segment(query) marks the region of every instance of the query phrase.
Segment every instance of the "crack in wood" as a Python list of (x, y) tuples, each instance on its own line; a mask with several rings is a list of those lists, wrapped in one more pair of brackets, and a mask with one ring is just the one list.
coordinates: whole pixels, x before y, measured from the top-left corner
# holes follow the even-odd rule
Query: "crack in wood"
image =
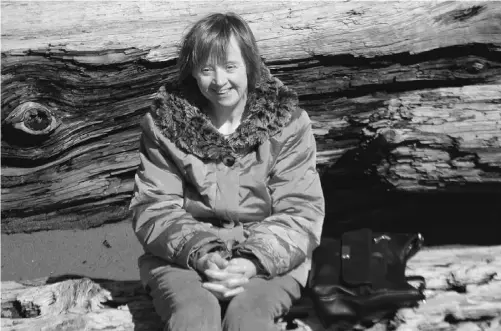
[(457, 22), (463, 22), (468, 20), (478, 15), (486, 9), (486, 7), (482, 5), (476, 5), (468, 8), (460, 9), (456, 9), (449, 12), (441, 15), (435, 18), (435, 22), (441, 22), (447, 24), (451, 24)]

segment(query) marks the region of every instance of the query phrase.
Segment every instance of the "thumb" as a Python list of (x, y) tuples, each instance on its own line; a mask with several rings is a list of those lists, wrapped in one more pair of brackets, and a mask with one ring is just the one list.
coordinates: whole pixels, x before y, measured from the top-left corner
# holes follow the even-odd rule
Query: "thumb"
[(217, 264), (210, 260), (207, 260), (207, 269), (212, 270), (218, 270), (220, 269)]
[(211, 261), (214, 263), (221, 269), (223, 269), (227, 267), (228, 265), (228, 261), (222, 257), (218, 255)]

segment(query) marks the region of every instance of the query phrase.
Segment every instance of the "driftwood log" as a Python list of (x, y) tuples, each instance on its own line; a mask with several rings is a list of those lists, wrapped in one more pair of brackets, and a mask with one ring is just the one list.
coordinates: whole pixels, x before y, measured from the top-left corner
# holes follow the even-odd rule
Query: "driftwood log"
[[(310, 112), (318, 144), (318, 160), (328, 201), (339, 201), (328, 205), (329, 215), (344, 223), (402, 218), (393, 208), (411, 202), (421, 205), (437, 200), (448, 211), (448, 202), (465, 207), (461, 201), (470, 201), (470, 194), (481, 194), (486, 205), (457, 213), (464, 215), (480, 210), (492, 221), (500, 212), (489, 201), (498, 201), (501, 190), (501, 3), (493, 1), (423, 2), (363, 2), (281, 1), (217, 2), (151, 1), (94, 2), (2, 1), (2, 68), (1, 95), (2, 139), (1, 143), (2, 233), (30, 232), (41, 230), (86, 228), (126, 219), (136, 166), (140, 117), (148, 110), (151, 97), (160, 85), (175, 79), (176, 46), (187, 25), (213, 11), (235, 11), (247, 19), (256, 35), (263, 58), (274, 74), (297, 92), (302, 106)], [(393, 212), (383, 208), (386, 204), (392, 204)]]
[[(88, 278), (68, 278), (66, 279), (45, 279), (29, 282), (2, 282), (2, 315), (1, 326), (3, 331), (64, 330), (70, 331), (91, 330), (153, 331), (162, 329), (161, 322), (154, 312), (151, 301), (142, 288), (139, 282), (120, 282), (108, 280), (92, 280)], [(377, 324), (366, 330), (429, 331), (451, 330), (496, 331), (501, 329), (501, 246), (472, 247), (452, 247), (436, 249), (426, 249), (418, 253), (409, 263), (408, 274), (422, 274), (427, 280), (426, 301), (417, 308), (400, 310), (392, 320)], [(279, 320), (280, 329), (324, 331), (316, 316), (308, 299), (306, 298), (291, 309), (293, 314), (305, 316), (288, 322)]]

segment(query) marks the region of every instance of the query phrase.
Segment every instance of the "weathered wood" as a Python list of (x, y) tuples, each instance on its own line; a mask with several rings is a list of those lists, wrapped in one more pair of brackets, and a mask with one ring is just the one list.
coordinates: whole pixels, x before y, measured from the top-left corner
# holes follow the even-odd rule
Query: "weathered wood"
[[(427, 248), (420, 252), (410, 261), (407, 273), (411, 275), (421, 274), (427, 279), (426, 302), (414, 309), (401, 309), (393, 320), (373, 326), (368, 330), (395, 330), (399, 331), (422, 330), (436, 331), (441, 330), (499, 330), (501, 311), (501, 246), (474, 247), (463, 247)], [(20, 331), (25, 330), (53, 330), (60, 329), (69, 330), (161, 330), (161, 322), (154, 312), (151, 302), (138, 282), (116, 282), (108, 280), (94, 280), (84, 279), (42, 279), (27, 283), (2, 282), (2, 330)], [(296, 320), (298, 326), (295, 330), (323, 330), (313, 311), (309, 300), (306, 298), (292, 310), (307, 314), (307, 317)], [(279, 325), (285, 330), (286, 323), (280, 320)]]
[(408, 191), (416, 190), (459, 189), (465, 186), (482, 184), (482, 191), (492, 189), (501, 193), (501, 85), (478, 85), (459, 88), (444, 88), (414, 91), (402, 94), (388, 101), (387, 106), (375, 111), (368, 120), (369, 124), (363, 131), (368, 140), (367, 147), (376, 151), (378, 159), (369, 161), (376, 169), (378, 175), (391, 183), (394, 187)]
[[(473, 97), (462, 100), (462, 93), (475, 90), (476, 86), (491, 84), (493, 95), (501, 81), (501, 33), (499, 27), (501, 4), (494, 2), (390, 2), (374, 4), (369, 2), (223, 2), (216, 4), (205, 2), (31, 2), (2, 2), (2, 233), (97, 226), (127, 218), (134, 173), (137, 163), (138, 119), (147, 111), (152, 95), (160, 85), (175, 79), (175, 55), (177, 43), (186, 26), (209, 12), (234, 10), (247, 19), (256, 35), (263, 57), (275, 75), (298, 92), (301, 105), (309, 111), (317, 138), (319, 168), (335, 165), (334, 171), (349, 173), (355, 168), (378, 177), (400, 191), (473, 189), (470, 183), (478, 181), (487, 185), (476, 185), (475, 190), (489, 192), (499, 189), (499, 133), (494, 123), (500, 114), (492, 100)], [(453, 131), (455, 125), (441, 126), (446, 132), (428, 132), (426, 139), (443, 141), (442, 145), (431, 148), (425, 140), (417, 150), (404, 149), (411, 138), (406, 134), (405, 141), (382, 144), (368, 144), (372, 141), (381, 141), (382, 129), (376, 127), (375, 118), (389, 116), (396, 102), (403, 102), (413, 109), (419, 108), (417, 95), (440, 95), (447, 86), (458, 99), (449, 98), (450, 114), (465, 107), (479, 117), (487, 106), (492, 120), (488, 133), (478, 122), (450, 119), (461, 125), (472, 125), (470, 133)], [(464, 144), (456, 150), (471, 157), (470, 161), (453, 155), (447, 172), (435, 170), (447, 161), (435, 155), (453, 152), (445, 141), (449, 134), (449, 141), (466, 140), (475, 145), (474, 149)], [(374, 164), (354, 162), (339, 163), (350, 151), (359, 159), (378, 161)], [(408, 120), (409, 131), (418, 132), (424, 127)], [(384, 151), (389, 161), (374, 159), (374, 151)], [(430, 107), (441, 101), (437, 98), (427, 102)], [(395, 125), (404, 123), (395, 119), (386, 122)], [(428, 116), (443, 116), (445, 109)], [(430, 155), (436, 159), (433, 163), (424, 162)], [(425, 137), (414, 133), (414, 141)], [(411, 159), (405, 168), (405, 155)], [(471, 138), (480, 133), (481, 139)]]
[(2, 22), (2, 51), (34, 49), (44, 49), (51, 45), (60, 45), (68, 50), (79, 51), (121, 49), (120, 55), (95, 57), (81, 54), (74, 61), (94, 65), (123, 62), (129, 58), (125, 49), (134, 48), (145, 53), (142, 57), (147, 60), (156, 62), (175, 59), (179, 38), (188, 25), (207, 13), (233, 11), (242, 15), (249, 23), (257, 38), (263, 57), (269, 61), (285, 61), (308, 58), (315, 55), (350, 54), (356, 56), (371, 57), (399, 53), (419, 53), (444, 47), (471, 43), (499, 45), (499, 5), (489, 1), (419, 3), (404, 1), (388, 3), (374, 1), (364, 3), (321, 1), (267, 1), (260, 0), (252, 2), (241, 1), (237, 2), (227, 1), (215, 3), (204, 1), (185, 2), (181, 1), (130, 1), (121, 3), (88, 1), (82, 2), (37, 2), (3, 1), (2, 7), (4, 14)]

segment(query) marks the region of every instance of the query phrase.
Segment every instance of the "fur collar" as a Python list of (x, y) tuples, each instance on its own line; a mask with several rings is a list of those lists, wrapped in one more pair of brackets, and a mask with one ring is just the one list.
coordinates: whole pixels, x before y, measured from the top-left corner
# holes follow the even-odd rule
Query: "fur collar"
[(225, 138), (211, 123), (209, 118), (196, 104), (192, 99), (188, 97), (178, 88), (169, 88), (172, 92), (168, 93), (163, 85), (154, 98), (151, 113), (155, 123), (165, 137), (174, 142), (177, 147), (189, 154), (193, 154), (202, 159), (209, 159), (214, 160), (230, 155), (234, 156), (246, 154), (280, 131), (291, 121), (293, 113), (297, 110), (298, 99), (295, 93), (287, 88), (281, 81), (271, 75), (268, 69), (264, 68), (261, 80), (257, 85), (255, 91), (249, 94), (245, 111), (240, 125), (235, 132)]

